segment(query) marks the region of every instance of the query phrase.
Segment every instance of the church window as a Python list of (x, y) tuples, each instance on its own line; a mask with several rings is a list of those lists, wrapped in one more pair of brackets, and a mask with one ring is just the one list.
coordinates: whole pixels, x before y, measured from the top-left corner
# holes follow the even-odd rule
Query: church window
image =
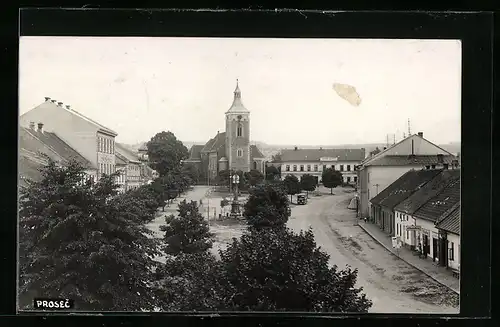
[(240, 124), (238, 124), (237, 131), (237, 137), (241, 137), (242, 135), (242, 125)]
[(238, 149), (237, 151), (237, 155), (238, 157), (242, 157), (243, 156), (243, 152), (242, 149)]

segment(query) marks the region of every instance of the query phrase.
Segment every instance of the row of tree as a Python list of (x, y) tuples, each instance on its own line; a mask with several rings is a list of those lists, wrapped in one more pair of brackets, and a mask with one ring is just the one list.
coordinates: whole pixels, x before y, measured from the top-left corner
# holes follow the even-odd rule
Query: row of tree
[[(287, 194), (290, 195), (291, 200), (293, 195), (300, 193), (303, 191), (310, 192), (314, 191), (318, 185), (318, 178), (309, 174), (305, 174), (301, 176), (300, 180), (294, 175), (287, 175), (284, 179), (283, 184)], [(334, 188), (342, 184), (342, 176), (341, 172), (340, 172), (330, 168), (324, 170), (322, 174), (322, 184), (326, 187), (331, 189), (331, 193), (333, 194), (333, 188)]]

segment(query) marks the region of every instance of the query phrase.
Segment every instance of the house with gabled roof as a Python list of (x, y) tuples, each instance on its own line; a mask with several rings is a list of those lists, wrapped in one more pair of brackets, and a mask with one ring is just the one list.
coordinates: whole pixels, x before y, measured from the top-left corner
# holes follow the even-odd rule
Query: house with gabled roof
[(410, 170), (404, 174), (374, 197), (371, 200), (371, 221), (376, 223), (383, 231), (392, 236), (395, 232), (395, 220), (394, 209), (397, 205), (405, 200), (429, 182), (442, 171), (438, 170)]
[(360, 199), (358, 216), (363, 217), (369, 217), (371, 213), (371, 199), (391, 184), (408, 171), (412, 169), (418, 170), (423, 169), (437, 169), (450, 167), (458, 164), (457, 158), (449, 152), (433, 143), (423, 137), (423, 133), (420, 133), (409, 136), (397, 143), (363, 160), (357, 168), (359, 196)]
[[(434, 244), (429, 240), (432, 240), (432, 235), (430, 235), (430, 239), (426, 238), (422, 241), (421, 230), (418, 226), (416, 213), (422, 210), (428, 203), (432, 199), (440, 194), (451, 184), (460, 180), (460, 170), (456, 169), (446, 169), (441, 171), (434, 178), (406, 199), (400, 203), (394, 208), (396, 225), (395, 236), (399, 237), (403, 244), (413, 249), (417, 249), (420, 243), (421, 249), (425, 254), (437, 254), (437, 248), (438, 244)], [(433, 229), (431, 225), (430, 223), (427, 229)], [(440, 217), (438, 215), (434, 217)], [(436, 232), (437, 239), (437, 229)]]
[(256, 145), (250, 144), (250, 112), (243, 104), (241, 98), (241, 91), (237, 82), (232, 105), (225, 114), (225, 123), (226, 127), (224, 132), (219, 132), (211, 139), (203, 145), (193, 145), (189, 150), (189, 156), (184, 162), (184, 164), (195, 165), (199, 170), (205, 181), (213, 180), (217, 176), (219, 171), (225, 170), (240, 171), (247, 172), (251, 170), (257, 170), (264, 174), (265, 172), (265, 157)]
[(293, 149), (284, 149), (280, 151), (281, 173), (282, 180), (288, 175), (294, 175), (300, 179), (305, 173), (316, 177), (318, 183), (322, 183), (322, 174), (324, 170), (332, 168), (341, 172), (343, 177), (344, 184), (351, 184), (355, 185), (357, 182), (357, 174), (354, 168), (360, 164), (365, 157), (365, 148), (355, 149), (336, 149), (330, 148), (308, 149), (300, 149), (296, 147)]
[(460, 202), (458, 202), (437, 219), (435, 226), (440, 236), (440, 241), (441, 248), (445, 251), (441, 252), (443, 257), (439, 260), (439, 264), (456, 271), (458, 275), (460, 271), (461, 245), (461, 210)]
[(79, 153), (94, 166), (97, 167), (98, 178), (104, 173), (109, 174), (115, 172), (115, 138), (118, 134), (109, 128), (87, 117), (75, 110), (69, 105), (65, 105), (57, 100), (46, 97), (44, 102), (20, 116), (19, 122), (20, 126), (28, 128), (30, 126), (39, 125), (45, 131), (54, 133), (67, 144)]

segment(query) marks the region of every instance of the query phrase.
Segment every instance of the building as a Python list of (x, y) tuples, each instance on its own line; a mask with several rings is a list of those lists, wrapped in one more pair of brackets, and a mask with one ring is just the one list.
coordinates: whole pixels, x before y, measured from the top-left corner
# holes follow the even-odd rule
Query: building
[(281, 175), (283, 180), (288, 175), (294, 175), (300, 179), (302, 175), (307, 174), (313, 175), (318, 179), (318, 183), (321, 183), (322, 174), (325, 169), (332, 168), (341, 172), (343, 177), (343, 182), (347, 184), (357, 184), (357, 174), (354, 168), (361, 163), (365, 156), (365, 149), (300, 149), (296, 147), (293, 149), (285, 149), (281, 151)]
[(191, 164), (196, 166), (207, 181), (212, 180), (217, 176), (219, 171), (225, 170), (240, 171), (247, 172), (253, 169), (265, 173), (265, 158), (257, 146), (250, 143), (250, 112), (243, 104), (241, 98), (241, 91), (237, 82), (232, 105), (225, 114), (225, 132), (218, 133), (204, 145), (193, 145), (189, 152), (189, 157), (183, 164)]
[(48, 97), (46, 97), (43, 103), (20, 116), (20, 126), (27, 127), (33, 124), (42, 124), (44, 130), (55, 133), (58, 137), (88, 160), (93, 167), (97, 167), (97, 174), (99, 178), (103, 173), (110, 174), (115, 172), (115, 138), (118, 134), (110, 129), (81, 114), (69, 106)]
[[(450, 213), (460, 205), (460, 178), (455, 176), (442, 190), (423, 205), (413, 214), (414, 224), (416, 230), (417, 238), (421, 243), (425, 254), (434, 261), (444, 265), (448, 264), (451, 258), (456, 262), (455, 256), (449, 257), (449, 252), (444, 249), (452, 248), (458, 259), (460, 242), (457, 237), (437, 228), (440, 222), (446, 227), (445, 220)], [(456, 218), (450, 217), (451, 221)]]
[(358, 215), (361, 217), (369, 217), (371, 212), (370, 207), (370, 200), (408, 171), (412, 169), (418, 170), (423, 169), (434, 169), (445, 168), (452, 165), (456, 159), (452, 154), (429, 141), (424, 138), (422, 133), (418, 133), (410, 136), (395, 144), (365, 159), (357, 168), (358, 180), (358, 186), (360, 197), (359, 210)]
[(396, 227), (395, 222), (395, 214), (394, 209), (397, 205), (405, 200), (429, 182), (442, 171), (434, 169), (435, 170), (411, 170), (407, 172), (383, 190), (371, 200), (371, 221), (375, 223), (385, 232), (391, 236), (395, 234)]
[(446, 245), (444, 253), (447, 257), (439, 261), (440, 265), (445, 266), (454, 270), (459, 271), (460, 269), (460, 261), (461, 241), (460, 237), (461, 231), (461, 220), (460, 201), (438, 219), (435, 226), (438, 230), (438, 235), (441, 235), (442, 244)]
[(141, 183), (144, 184), (149, 184), (153, 182), (153, 180), (159, 177), (159, 175), (157, 171), (153, 169), (149, 166), (149, 162), (147, 145), (145, 142), (138, 150), (137, 156), (139, 161), (141, 162), (141, 171), (140, 169)]
[(33, 123), (29, 128), (19, 127), (19, 142), (18, 146), (19, 150), (18, 180), (20, 186), (27, 186), (26, 180), (39, 181), (41, 177), (40, 169), (47, 165), (50, 159), (60, 166), (65, 166), (72, 160), (76, 161), (84, 167), (84, 171), (89, 179), (96, 180), (97, 176), (97, 167), (57, 136), (55, 133), (44, 131), (43, 124), (39, 124), (36, 129)]
[[(425, 243), (423, 243), (415, 226), (417, 220), (415, 213), (428, 203), (433, 198), (439, 194), (450, 184), (460, 180), (460, 170), (456, 169), (452, 170), (442, 170), (431, 180), (403, 201), (398, 204), (394, 209), (395, 215), (395, 236), (399, 237), (403, 244), (413, 249), (417, 249), (419, 244), (423, 244), (425, 253), (430, 253), (428, 250), (429, 243), (427, 239)], [(436, 220), (439, 216), (434, 217)]]
[(141, 169), (142, 164), (137, 155), (133, 152), (120, 143), (116, 143), (115, 153), (119, 158), (127, 164), (123, 172), (125, 176), (125, 190), (137, 189), (139, 187), (143, 184), (143, 180), (141, 172), (142, 168)]
[(119, 185), (118, 190), (119, 193), (123, 193), (127, 190), (126, 185), (126, 180), (127, 162), (126, 158), (121, 155), (117, 152), (116, 151), (115, 166), (115, 172), (119, 173), (118, 177), (116, 179), (116, 183)]

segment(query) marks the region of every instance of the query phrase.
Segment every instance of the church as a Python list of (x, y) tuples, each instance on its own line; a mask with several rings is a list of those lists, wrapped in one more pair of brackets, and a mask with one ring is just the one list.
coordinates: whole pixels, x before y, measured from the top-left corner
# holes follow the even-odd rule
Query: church
[(219, 171), (226, 170), (240, 171), (247, 172), (251, 170), (257, 170), (265, 174), (265, 157), (257, 147), (258, 146), (250, 144), (250, 112), (245, 107), (242, 102), (240, 89), (237, 81), (233, 102), (230, 108), (225, 114), (225, 132), (218, 133), (204, 145), (193, 145), (189, 151), (189, 158), (183, 162), (187, 164), (194, 164), (205, 178), (213, 179), (217, 176)]

